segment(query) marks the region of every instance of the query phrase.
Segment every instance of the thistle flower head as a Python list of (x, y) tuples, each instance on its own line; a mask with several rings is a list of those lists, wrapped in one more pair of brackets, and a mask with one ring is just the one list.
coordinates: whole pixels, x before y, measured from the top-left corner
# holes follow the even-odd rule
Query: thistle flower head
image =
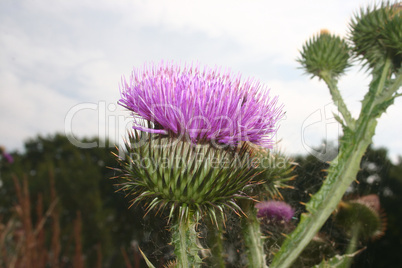
[[(278, 120), (283, 116), (282, 107), (277, 105), (277, 97), (272, 98), (268, 96), (267, 91), (258, 81), (252, 79), (242, 80), (240, 75), (235, 76), (229, 72), (220, 72), (220, 69), (201, 68), (197, 66), (186, 66), (182, 68), (177, 64), (163, 64), (156, 65), (149, 65), (141, 69), (134, 69), (129, 80), (123, 79), (121, 87), (121, 98), (119, 103), (123, 106), (132, 111), (135, 119), (133, 128), (139, 130), (151, 133), (168, 134), (175, 137), (188, 139), (195, 143), (210, 141), (220, 144), (232, 145), (237, 146), (242, 140), (269, 148), (272, 146), (272, 137), (276, 132)], [(144, 127), (143, 120), (153, 123), (153, 128)]]
[(277, 98), (270, 98), (264, 88), (257, 81), (250, 79), (242, 81), (240, 75), (235, 76), (228, 72), (222, 72), (218, 69), (201, 68), (197, 66), (187, 66), (183, 68), (174, 64), (146, 65), (143, 70), (139, 69), (134, 70), (129, 81), (123, 79), (120, 104), (133, 112), (134, 120), (134, 129), (125, 148), (127, 161), (120, 159), (121, 168), (119, 177), (126, 181), (120, 185), (120, 189), (133, 198), (133, 203), (143, 201), (148, 203), (148, 210), (170, 208), (170, 215), (185, 220), (190, 213), (199, 217), (205, 212), (216, 222), (216, 213), (222, 214), (225, 207), (237, 211), (241, 210), (236, 201), (240, 198), (251, 199), (242, 190), (256, 183), (253, 179), (262, 171), (254, 167), (250, 161), (254, 154), (254, 144), (267, 148), (272, 147), (272, 135), (276, 132), (277, 122), (282, 116), (282, 106), (277, 106)]
[(292, 218), (294, 215), (294, 209), (288, 204), (282, 201), (265, 201), (256, 204), (257, 212), (257, 217), (261, 218), (265, 218), (271, 221), (280, 221), (289, 222)]

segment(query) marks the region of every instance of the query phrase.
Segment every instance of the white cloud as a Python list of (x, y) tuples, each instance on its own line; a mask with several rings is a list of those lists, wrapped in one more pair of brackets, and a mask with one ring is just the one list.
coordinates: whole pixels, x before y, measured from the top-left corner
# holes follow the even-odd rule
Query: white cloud
[(63, 124), (64, 110), (74, 103), (73, 100), (59, 94), (50, 88), (48, 88), (39, 83), (23, 82), (11, 73), (3, 72), (0, 75), (0, 81), (2, 81), (1, 100), (0, 112), (2, 115), (2, 122), (3, 126), (1, 135), (2, 143), (14, 147), (19, 146), (22, 139), (34, 136), (38, 133), (44, 134), (62, 130)]
[(345, 35), (347, 27), (347, 20), (352, 12), (361, 4), (366, 4), (370, 1), (334, 1), (288, 1), (284, 2), (260, 1), (189, 1), (183, 0), (181, 1), (141, 1), (128, 7), (124, 12), (134, 14), (130, 16), (125, 16), (127, 28), (133, 25), (144, 26), (148, 25), (160, 27), (173, 31), (192, 32), (196, 31), (205, 33), (212, 38), (225, 37), (245, 46), (248, 50), (256, 55), (272, 54), (279, 54), (280, 59), (293, 61), (297, 53), (297, 49), (307, 38), (321, 29), (326, 28), (340, 35)]
[[(22, 140), (40, 133), (50, 133), (64, 130), (64, 119), (70, 109), (79, 104), (90, 103), (100, 106), (99, 100), (106, 104), (115, 104), (119, 97), (118, 86), (122, 74), (129, 75), (132, 66), (140, 66), (146, 61), (172, 60), (181, 61), (198, 61), (211, 65), (222, 65), (247, 76), (255, 76), (267, 84), (286, 106), (287, 116), (278, 134), (279, 138), (283, 138), (282, 147), (289, 152), (305, 153), (301, 138), (303, 123), (313, 113), (331, 102), (326, 86), (317, 80), (310, 80), (295, 69), (298, 50), (307, 38), (321, 29), (326, 28), (340, 35), (346, 35), (348, 19), (361, 6), (372, 4), (371, 0), (347, 1), (261, 1), (191, 1), (179, 0), (162, 1), (100, 0), (95, 3), (89, 0), (71, 1), (25, 1), (4, 2), (0, 4), (0, 67), (2, 121), (11, 126), (0, 134), (1, 143), (8, 143), (17, 148)], [(397, 123), (402, 110), (398, 100), (399, 107), (394, 106), (380, 119), (375, 143), (393, 148), (398, 152), (402, 152), (402, 146), (396, 133), (400, 133), (402, 126)], [(352, 74), (342, 79), (339, 86), (347, 104), (354, 115), (358, 115), (361, 99), (365, 92), (368, 81), (364, 74), (352, 69)], [(99, 110), (86, 109), (74, 117), (74, 130), (79, 136), (99, 133)], [(321, 129), (310, 129), (311, 139), (307, 142), (321, 141)], [(106, 110), (108, 116), (117, 118), (123, 113)]]

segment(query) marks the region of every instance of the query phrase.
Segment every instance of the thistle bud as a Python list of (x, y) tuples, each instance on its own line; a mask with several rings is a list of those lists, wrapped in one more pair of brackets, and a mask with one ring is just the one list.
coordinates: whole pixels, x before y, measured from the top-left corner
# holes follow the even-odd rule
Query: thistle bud
[(328, 30), (322, 30), (320, 33), (313, 37), (305, 43), (300, 54), (301, 57), (298, 59), (305, 71), (315, 77), (323, 78), (322, 76), (325, 72), (332, 78), (337, 78), (344, 73), (346, 69), (350, 66), (349, 61), (350, 55), (349, 57), (350, 48), (344, 40), (337, 36), (330, 34)]
[(349, 232), (351, 230), (351, 226), (358, 226), (359, 236), (362, 239), (376, 238), (381, 236), (384, 232), (385, 228), (385, 221), (380, 213), (380, 204), (379, 199), (377, 195), (368, 195), (353, 200), (347, 201), (343, 201), (338, 205), (338, 209), (335, 218), (336, 223), (341, 226)]
[(400, 69), (402, 58), (402, 29), (401, 4), (397, 4), (392, 6), (388, 6), (384, 5), (378, 8), (362, 10), (359, 15), (357, 15), (350, 25), (351, 31), (350, 39), (354, 44), (353, 51), (364, 60), (369, 67), (373, 68), (377, 65), (382, 65), (388, 57), (391, 59), (393, 63), (394, 71)]

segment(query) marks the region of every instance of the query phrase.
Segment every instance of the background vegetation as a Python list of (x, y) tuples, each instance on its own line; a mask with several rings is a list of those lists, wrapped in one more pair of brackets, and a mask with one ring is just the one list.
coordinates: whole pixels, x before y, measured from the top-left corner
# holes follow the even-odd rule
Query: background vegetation
[[(57, 134), (45, 137), (39, 136), (26, 142), (23, 153), (13, 152), (14, 163), (7, 163), (3, 158), (1, 162), (0, 179), (0, 267), (146, 267), (138, 250), (138, 246), (143, 250), (153, 263), (161, 267), (172, 258), (172, 248), (168, 245), (170, 239), (165, 216), (145, 215), (143, 206), (128, 208), (128, 200), (124, 198), (124, 193), (115, 193), (115, 182), (109, 178), (115, 176), (113, 168), (117, 163), (109, 148), (80, 149), (71, 144), (65, 136)], [(395, 164), (390, 161), (386, 149), (376, 149), (370, 148), (363, 159), (357, 181), (348, 192), (349, 196), (365, 195), (373, 193), (378, 195), (387, 219), (387, 229), (383, 237), (360, 245), (368, 247), (354, 258), (354, 267), (397, 267), (402, 261), (402, 236), (401, 232), (402, 220), (402, 158)], [(296, 179), (290, 183), (295, 188), (281, 191), (284, 197), (297, 211), (297, 216), (304, 211), (303, 202), (307, 202), (312, 194), (319, 190), (328, 165), (311, 156), (297, 156), (295, 160), (298, 164), (295, 169)], [(237, 241), (236, 228), (237, 220), (230, 218), (226, 234), (227, 242), (227, 263), (234, 267), (241, 255), (241, 242)], [(323, 232), (330, 234), (336, 245), (342, 250), (342, 245), (347, 245), (349, 239), (329, 220), (323, 228)], [(304, 253), (297, 263), (302, 266), (311, 264)], [(238, 252), (229, 245), (235, 241), (240, 245)]]

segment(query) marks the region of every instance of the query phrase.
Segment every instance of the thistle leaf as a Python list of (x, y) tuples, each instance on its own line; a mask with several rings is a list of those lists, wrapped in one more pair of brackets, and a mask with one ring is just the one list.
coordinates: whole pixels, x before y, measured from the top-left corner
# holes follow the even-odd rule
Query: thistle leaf
[(339, 268), (346, 268), (345, 264), (348, 264), (350, 259), (352, 258), (359, 253), (360, 253), (360, 250), (356, 252), (355, 253), (342, 255), (337, 255), (328, 260), (324, 260), (318, 265), (316, 265), (312, 268), (334, 268), (338, 267)]

